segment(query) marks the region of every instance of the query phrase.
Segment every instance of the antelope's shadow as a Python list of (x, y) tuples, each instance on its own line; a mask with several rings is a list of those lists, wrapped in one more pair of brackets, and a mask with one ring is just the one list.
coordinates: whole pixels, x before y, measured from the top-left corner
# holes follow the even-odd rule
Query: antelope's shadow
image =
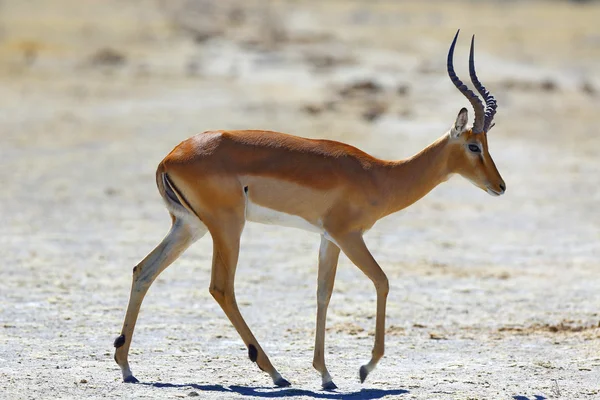
[(334, 391), (313, 391), (304, 389), (286, 388), (281, 389), (269, 387), (254, 387), (231, 385), (233, 386), (213, 385), (185, 384), (181, 384), (150, 382), (142, 382), (139, 384), (160, 388), (189, 388), (204, 392), (213, 392), (236, 393), (245, 396), (253, 397), (270, 398), (298, 397), (303, 396), (311, 397), (317, 399), (363, 399), (367, 400), (374, 399), (378, 399), (392, 395), (400, 395), (408, 393), (408, 390), (400, 389), (361, 389), (360, 391), (339, 393)]

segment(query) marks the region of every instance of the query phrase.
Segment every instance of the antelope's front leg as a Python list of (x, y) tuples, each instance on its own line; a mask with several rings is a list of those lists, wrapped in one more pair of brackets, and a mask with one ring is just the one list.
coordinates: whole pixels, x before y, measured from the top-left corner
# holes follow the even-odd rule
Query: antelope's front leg
[(316, 370), (321, 373), (322, 379), (322, 387), (326, 390), (332, 390), (337, 388), (332, 379), (326, 367), (324, 357), (324, 349), (326, 318), (327, 310), (333, 289), (340, 250), (338, 246), (321, 236), (321, 243), (319, 253), (318, 275), (317, 298), (317, 313), (315, 343), (313, 365)]
[(387, 277), (369, 251), (362, 237), (362, 234), (357, 232), (340, 237), (335, 237), (336, 241), (342, 250), (355, 265), (374, 283), (377, 296), (377, 308), (375, 334), (375, 342), (370, 361), (359, 369), (360, 381), (364, 382), (369, 373), (374, 369), (384, 353), (385, 327), (385, 317), (387, 296), (389, 291), (389, 285)]

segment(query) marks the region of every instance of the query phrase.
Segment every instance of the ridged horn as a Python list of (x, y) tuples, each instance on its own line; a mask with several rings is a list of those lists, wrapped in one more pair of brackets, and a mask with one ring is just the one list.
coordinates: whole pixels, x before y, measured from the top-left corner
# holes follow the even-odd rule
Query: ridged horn
[(474, 86), (481, 96), (482, 96), (485, 103), (485, 113), (484, 120), (483, 131), (486, 132), (491, 128), (494, 116), (496, 112), (497, 103), (494, 97), (481, 83), (477, 78), (474, 63), (474, 34), (471, 41), (469, 64), (469, 71), (471, 80)]
[(483, 132), (485, 111), (484, 110), (484, 106), (480, 98), (463, 83), (457, 76), (453, 67), (453, 60), (454, 50), (460, 30), (458, 30), (453, 40), (448, 53), (447, 66), (448, 75), (453, 83), (457, 88), (468, 100), (474, 109), (475, 117), (472, 130), (474, 134)]

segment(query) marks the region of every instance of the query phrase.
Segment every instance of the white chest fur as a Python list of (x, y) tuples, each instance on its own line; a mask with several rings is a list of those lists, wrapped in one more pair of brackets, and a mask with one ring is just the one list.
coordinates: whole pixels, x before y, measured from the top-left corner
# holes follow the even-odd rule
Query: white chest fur
[(321, 227), (312, 224), (303, 218), (296, 215), (289, 214), (261, 206), (254, 203), (249, 199), (247, 199), (246, 208), (246, 220), (266, 224), (298, 228), (306, 231), (318, 233), (325, 233)]

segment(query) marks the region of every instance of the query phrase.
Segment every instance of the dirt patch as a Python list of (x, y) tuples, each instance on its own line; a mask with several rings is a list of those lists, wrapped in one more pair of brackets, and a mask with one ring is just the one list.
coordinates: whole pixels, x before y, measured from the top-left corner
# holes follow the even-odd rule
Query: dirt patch
[(539, 323), (524, 327), (513, 327), (509, 326), (501, 327), (497, 330), (500, 332), (523, 335), (529, 335), (543, 333), (574, 333), (586, 331), (591, 331), (591, 333), (596, 333), (600, 334), (600, 321), (596, 324), (585, 323), (581, 321), (564, 320), (557, 324)]

